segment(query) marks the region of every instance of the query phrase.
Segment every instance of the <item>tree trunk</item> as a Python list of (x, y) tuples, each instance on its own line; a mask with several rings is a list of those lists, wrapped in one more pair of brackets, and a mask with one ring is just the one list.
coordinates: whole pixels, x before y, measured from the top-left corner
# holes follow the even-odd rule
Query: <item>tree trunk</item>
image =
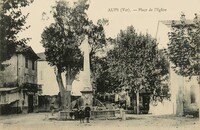
[(137, 91), (136, 94), (136, 105), (137, 109), (137, 113), (138, 115), (140, 111), (139, 110), (139, 91)]
[(56, 76), (56, 78), (59, 88), (61, 99), (61, 108), (64, 109), (65, 109), (66, 105), (66, 97), (65, 90), (62, 79), (61, 73), (58, 69)]
[(198, 107), (199, 111), (198, 109), (199, 115), (199, 122), (200, 120), (200, 83), (199, 85), (199, 93), (198, 91), (199, 95), (198, 93), (199, 97), (198, 95), (199, 102), (199, 106)]
[(66, 100), (67, 110), (71, 110), (71, 91), (69, 91), (67, 90), (65, 94), (66, 94)]
[(72, 85), (74, 78), (72, 76), (74, 75), (71, 75), (70, 66), (67, 66), (67, 72), (65, 76), (66, 76), (66, 98), (68, 109), (69, 111), (71, 108), (71, 97)]
[(198, 76), (198, 80), (197, 78), (198, 82), (199, 88), (198, 86), (199, 90), (198, 88), (199, 93), (198, 91), (198, 96), (199, 102), (198, 100), (199, 104), (198, 108), (199, 110), (198, 109), (199, 115), (199, 122), (200, 120), (200, 76)]

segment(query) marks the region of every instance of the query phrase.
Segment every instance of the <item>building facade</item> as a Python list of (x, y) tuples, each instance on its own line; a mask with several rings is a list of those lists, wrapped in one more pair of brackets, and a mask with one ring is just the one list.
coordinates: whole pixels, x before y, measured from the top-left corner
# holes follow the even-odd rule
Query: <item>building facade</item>
[(0, 95), (1, 99), (0, 97), (1, 114), (13, 113), (17, 113), (24, 112), (24, 113), (37, 111), (38, 100), (38, 96), (41, 92), (41, 86), (37, 84), (37, 66), (36, 62), (39, 57), (34, 52), (31, 47), (27, 46), (17, 46), (16, 51), (16, 53), (8, 60), (3, 63), (3, 64), (7, 66), (4, 70), (1, 70)]
[(178, 116), (189, 115), (198, 116), (198, 109), (200, 105), (199, 94), (199, 88), (198, 81), (196, 76), (192, 76), (191, 78), (187, 77), (185, 77), (178, 75), (172, 70), (170, 72), (170, 87), (172, 91), (172, 96), (171, 98), (174, 103), (173, 108), (174, 106), (174, 113)]
[[(170, 73), (169, 81), (169, 85), (171, 96), (170, 101), (165, 101), (156, 106), (152, 106), (151, 108), (155, 108), (154, 114), (155, 113), (156, 113), (160, 115), (165, 113), (166, 114), (174, 114), (178, 116), (181, 116), (189, 114), (196, 115), (198, 115), (198, 109), (200, 105), (200, 97), (199, 93), (200, 93), (199, 87), (200, 87), (198, 83), (197, 76), (188, 77), (184, 77), (175, 73), (175, 72), (172, 68), (173, 65), (170, 61), (170, 68), (169, 75)], [(158, 40), (160, 49), (166, 49), (167, 47), (167, 43), (169, 43), (168, 34), (168, 32), (171, 32), (171, 27), (173, 20), (166, 20), (162, 21), (159, 21), (159, 26), (158, 33), (156, 37)], [(186, 20), (186, 24), (192, 24), (193, 21), (191, 20)], [(177, 21), (173, 21), (177, 24), (179, 24), (179, 22)]]
[[(50, 96), (54, 95), (58, 95), (59, 91), (59, 88), (57, 83), (56, 78), (54, 67), (51, 67), (46, 60), (46, 57), (44, 53), (38, 53), (37, 55), (41, 58), (37, 60), (37, 65), (38, 69), (37, 71), (38, 75), (37, 79), (38, 83), (42, 85), (43, 91), (42, 95), (50, 95)], [(64, 82), (66, 81), (64, 80), (63, 80)]]

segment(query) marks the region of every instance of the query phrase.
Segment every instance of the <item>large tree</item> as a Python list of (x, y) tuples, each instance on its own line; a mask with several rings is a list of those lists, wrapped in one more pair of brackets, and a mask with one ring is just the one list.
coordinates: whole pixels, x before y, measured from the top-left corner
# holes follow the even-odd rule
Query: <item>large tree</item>
[(0, 68), (3, 68), (2, 63), (2, 62), (11, 58), (11, 57), (14, 53), (17, 45), (22, 45), (27, 43), (28, 38), (19, 39), (17, 36), (18, 33), (28, 28), (29, 27), (24, 26), (26, 22), (26, 18), (28, 17), (28, 13), (27, 15), (22, 14), (21, 8), (28, 6), (34, 0), (1, 0), (0, 3)]
[(123, 31), (121, 30), (116, 39), (116, 44), (113, 50), (111, 50), (108, 54), (108, 59), (109, 73), (110, 71), (112, 78), (113, 76), (116, 80), (117, 78), (121, 84), (120, 87), (129, 87), (130, 90), (134, 93), (136, 93), (137, 99), (137, 111), (139, 114), (139, 94), (142, 89), (143, 89), (150, 93), (159, 97), (167, 96), (168, 92), (168, 87), (166, 83), (164, 81), (166, 80), (168, 73), (168, 65), (167, 61), (164, 57), (163, 53), (160, 51), (158, 49), (156, 41), (149, 35), (137, 34), (132, 26), (128, 26), (126, 30)]
[[(65, 1), (57, 1), (55, 7), (53, 7), (53, 15), (55, 22), (50, 25), (50, 26), (45, 28), (44, 32), (42, 34), (42, 43), (45, 49), (45, 53), (47, 61), (48, 61), (51, 66), (55, 66), (57, 71), (56, 73), (56, 77), (61, 97), (62, 107), (63, 108), (70, 105), (71, 101), (70, 95), (71, 91), (71, 86), (75, 78), (75, 77), (79, 72), (82, 67), (82, 56), (81, 51), (79, 47), (83, 39), (84, 35), (84, 27), (87, 23), (87, 19), (85, 11), (86, 10), (88, 9), (88, 4), (84, 1), (80, 1), (74, 5), (74, 7), (69, 6), (69, 4)], [(65, 73), (66, 81), (66, 86), (63, 84), (62, 75), (63, 72), (67, 72)]]
[[(173, 67), (176, 73), (185, 77), (189, 77), (196, 76), (199, 83), (200, 85), (200, 15), (199, 17), (196, 13), (195, 16), (196, 17), (192, 20), (188, 20), (186, 19), (184, 14), (182, 14), (181, 17), (182, 18), (178, 21), (173, 21), (172, 25), (171, 26), (172, 30), (173, 31), (169, 32), (169, 37), (168, 52), (170, 60), (173, 64), (172, 68)], [(199, 118), (200, 116), (200, 108), (199, 110)]]

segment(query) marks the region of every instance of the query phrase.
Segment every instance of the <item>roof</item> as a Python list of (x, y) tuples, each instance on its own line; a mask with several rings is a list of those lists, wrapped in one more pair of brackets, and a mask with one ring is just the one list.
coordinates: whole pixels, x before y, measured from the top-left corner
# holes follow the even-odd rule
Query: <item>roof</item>
[(37, 56), (37, 55), (30, 46), (24, 45), (19, 45), (18, 47), (17, 45), (16, 52), (16, 53), (20, 53), (26, 55), (28, 57), (36, 60), (40, 58)]
[(40, 59), (37, 60), (41, 61), (46, 61), (46, 54), (45, 56), (44, 52), (40, 52), (42, 53), (37, 53), (37, 54)]
[[(173, 23), (177, 26), (181, 24), (181, 21), (179, 20), (164, 20), (160, 21), (160, 22), (169, 27), (171, 27), (171, 26)], [(193, 20), (186, 19), (185, 22), (186, 25), (193, 25), (194, 24)]]

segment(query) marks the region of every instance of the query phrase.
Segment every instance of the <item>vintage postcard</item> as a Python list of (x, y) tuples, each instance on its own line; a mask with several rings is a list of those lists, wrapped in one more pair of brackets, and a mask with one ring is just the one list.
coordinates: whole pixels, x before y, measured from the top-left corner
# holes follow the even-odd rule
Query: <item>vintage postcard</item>
[(153, 130), (157, 129), (196, 130), (200, 129), (200, 12), (200, 1), (196, 0), (190, 1), (182, 0), (77, 0), (0, 0), (0, 130), (41, 130), (45, 129), (54, 130), (101, 129), (122, 129)]

